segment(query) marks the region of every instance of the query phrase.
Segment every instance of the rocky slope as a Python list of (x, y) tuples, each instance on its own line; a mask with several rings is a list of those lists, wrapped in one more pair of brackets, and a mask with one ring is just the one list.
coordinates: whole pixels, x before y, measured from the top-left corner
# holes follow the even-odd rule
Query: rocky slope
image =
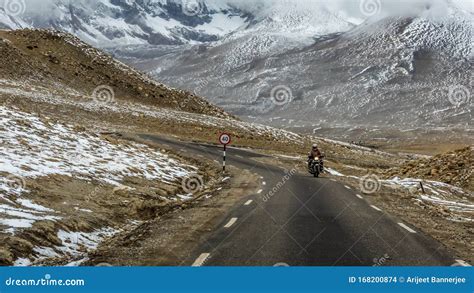
[(10, 80), (38, 82), (44, 85), (48, 82), (52, 87), (67, 89), (99, 99), (138, 101), (146, 104), (197, 113), (214, 115), (221, 117), (229, 117), (224, 111), (211, 105), (204, 100), (188, 92), (170, 88), (151, 79), (145, 75), (115, 60), (110, 56), (88, 45), (71, 35), (51, 30), (34, 30), (26, 29), (15, 31), (0, 31), (1, 44), (0, 49), (4, 60), (0, 70), (0, 78)]
[(397, 176), (404, 178), (420, 178), (442, 182), (469, 190), (474, 192), (474, 148), (471, 147), (466, 148), (444, 154), (440, 154), (428, 159), (423, 159), (409, 162), (400, 167), (394, 168), (385, 173), (390, 177)]

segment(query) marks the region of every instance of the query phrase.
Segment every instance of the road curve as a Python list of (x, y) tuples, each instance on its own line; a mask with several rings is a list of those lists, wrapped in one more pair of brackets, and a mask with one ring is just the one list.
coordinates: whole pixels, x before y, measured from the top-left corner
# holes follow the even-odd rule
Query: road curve
[[(328, 178), (314, 178), (309, 175), (296, 173), (252, 160), (260, 155), (246, 150), (230, 148), (227, 153), (227, 163), (237, 168), (250, 170), (262, 177), (255, 179), (264, 182), (258, 193), (250, 194), (229, 211), (222, 221), (190, 257), (186, 265), (229, 266), (387, 266), (452, 266), (456, 261), (440, 243), (400, 220), (387, 214), (376, 206), (372, 206), (351, 188)], [(221, 160), (222, 152), (218, 147), (176, 141), (155, 136), (143, 135), (142, 138), (195, 155), (200, 155), (215, 160)]]

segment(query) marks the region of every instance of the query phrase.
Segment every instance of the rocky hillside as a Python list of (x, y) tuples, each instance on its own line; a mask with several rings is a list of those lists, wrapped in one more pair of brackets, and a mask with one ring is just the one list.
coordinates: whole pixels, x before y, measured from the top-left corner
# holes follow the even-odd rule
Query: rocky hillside
[(27, 29), (14, 31), (0, 31), (0, 52), (2, 56), (2, 66), (0, 66), (0, 78), (6, 80), (27, 81), (44, 85), (48, 84), (55, 88), (62, 88), (98, 99), (131, 101), (149, 105), (226, 118), (231, 117), (222, 110), (213, 106), (206, 101), (188, 92), (170, 88), (151, 79), (130, 67), (114, 59), (109, 55), (86, 44), (70, 34), (48, 30)]
[(428, 159), (423, 159), (410, 162), (403, 166), (391, 169), (387, 173), (387, 175), (413, 178), (422, 178), (442, 182), (474, 191), (474, 147), (469, 147), (455, 151), (438, 155)]

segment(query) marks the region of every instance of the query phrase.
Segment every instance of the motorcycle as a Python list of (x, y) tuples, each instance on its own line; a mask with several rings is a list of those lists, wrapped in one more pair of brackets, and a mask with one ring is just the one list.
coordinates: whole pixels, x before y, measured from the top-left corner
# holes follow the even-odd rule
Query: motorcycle
[(319, 176), (323, 171), (323, 157), (317, 157), (313, 159), (311, 158), (308, 159), (308, 169), (309, 173), (313, 175), (315, 177), (319, 177)]

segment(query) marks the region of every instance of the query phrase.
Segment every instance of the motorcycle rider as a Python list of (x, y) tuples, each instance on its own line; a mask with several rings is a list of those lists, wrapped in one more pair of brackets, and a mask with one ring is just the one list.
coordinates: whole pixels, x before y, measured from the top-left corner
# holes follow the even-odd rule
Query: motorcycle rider
[(313, 144), (312, 148), (308, 155), (308, 169), (309, 167), (310, 169), (311, 163), (315, 158), (319, 158), (321, 166), (322, 171), (323, 169), (323, 159), (322, 161), (323, 156), (320, 150), (319, 149), (317, 144)]

